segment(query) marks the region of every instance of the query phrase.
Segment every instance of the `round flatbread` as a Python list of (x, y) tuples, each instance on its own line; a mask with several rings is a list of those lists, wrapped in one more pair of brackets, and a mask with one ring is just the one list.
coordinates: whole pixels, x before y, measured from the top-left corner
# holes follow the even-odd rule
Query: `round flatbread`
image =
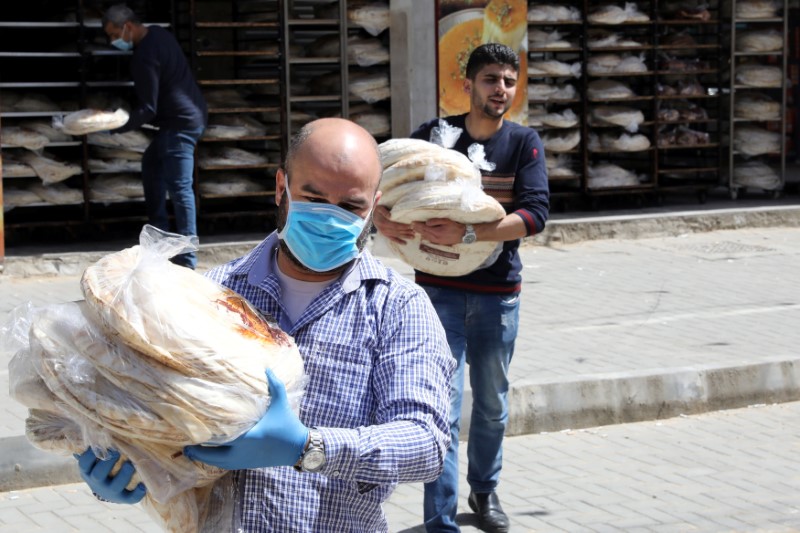
[(106, 256), (86, 269), (80, 283), (87, 303), (87, 313), (111, 339), (118, 339), (127, 346), (189, 377), (230, 374), (230, 379), (238, 380), (256, 391), (265, 389), (264, 369), (271, 368), (290, 391), (303, 375), (303, 361), (291, 337), (266, 320), (241, 296), (192, 270), (177, 266), (165, 260), (155, 262), (141, 246), (135, 246)]
[(395, 187), (410, 182), (433, 178), (444, 180), (450, 180), (461, 179), (470, 181), (476, 185), (480, 185), (481, 175), (479, 171), (468, 157), (454, 150), (443, 148), (432, 144), (426, 143), (435, 148), (420, 152), (415, 152), (404, 157), (390, 165), (385, 166), (379, 187), (384, 195)]
[[(391, 210), (391, 217), (393, 221), (404, 223), (428, 220), (432, 218), (445, 218), (466, 224), (484, 223), (502, 219), (505, 215), (505, 210), (494, 198), (484, 193), (481, 189), (463, 181), (439, 182), (421, 181), (403, 185), (402, 197), (395, 202)], [(417, 234), (414, 239), (402, 244), (388, 242), (389, 248), (399, 257), (417, 270), (441, 276), (459, 276), (467, 274), (483, 266), (498, 248), (498, 242), (481, 241), (470, 244), (436, 245), (422, 239)]]
[(391, 139), (384, 142), (379, 145), (382, 167), (386, 168), (401, 160), (414, 156), (430, 152), (437, 153), (441, 150), (440, 146), (421, 139), (402, 138), (400, 139)]
[(482, 241), (469, 244), (459, 244), (450, 246), (434, 245), (426, 241), (422, 241), (418, 235), (413, 239), (402, 245), (389, 240), (388, 246), (398, 257), (417, 270), (435, 275), (452, 277), (465, 275), (476, 270), (484, 265), (497, 247), (497, 243), (493, 242)]

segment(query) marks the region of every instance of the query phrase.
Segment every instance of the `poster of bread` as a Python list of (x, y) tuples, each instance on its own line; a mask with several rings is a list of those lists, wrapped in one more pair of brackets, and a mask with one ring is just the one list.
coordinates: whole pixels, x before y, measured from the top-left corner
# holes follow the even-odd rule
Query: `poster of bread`
[(505, 44), (517, 52), (520, 58), (520, 71), (515, 98), (505, 118), (527, 126), (528, 115), (527, 92), (527, 0), (438, 0), (438, 66), (439, 114), (443, 117), (469, 112), (469, 97), (464, 88), (465, 71), (468, 59), (472, 51), (481, 44), (492, 42)]

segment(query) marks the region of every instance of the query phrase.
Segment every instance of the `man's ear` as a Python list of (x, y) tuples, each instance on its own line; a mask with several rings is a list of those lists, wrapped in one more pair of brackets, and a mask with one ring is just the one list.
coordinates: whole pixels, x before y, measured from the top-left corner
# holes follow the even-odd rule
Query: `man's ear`
[(469, 78), (465, 78), (463, 82), (463, 88), (465, 93), (470, 94), (471, 92), (471, 88), (472, 82)]
[(276, 173), (276, 186), (275, 199), (276, 205), (280, 203), (286, 187), (286, 174), (283, 168), (279, 167)]

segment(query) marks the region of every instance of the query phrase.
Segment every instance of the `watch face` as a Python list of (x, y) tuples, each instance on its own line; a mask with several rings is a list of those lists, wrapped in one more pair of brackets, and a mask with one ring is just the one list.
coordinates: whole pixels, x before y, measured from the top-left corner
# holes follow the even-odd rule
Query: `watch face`
[(469, 233), (465, 234), (462, 240), (462, 242), (466, 244), (470, 244), (474, 242), (476, 239), (476, 235), (473, 233)]
[(307, 471), (314, 472), (322, 468), (325, 462), (325, 456), (323, 450), (309, 449), (305, 454), (302, 461), (303, 469)]

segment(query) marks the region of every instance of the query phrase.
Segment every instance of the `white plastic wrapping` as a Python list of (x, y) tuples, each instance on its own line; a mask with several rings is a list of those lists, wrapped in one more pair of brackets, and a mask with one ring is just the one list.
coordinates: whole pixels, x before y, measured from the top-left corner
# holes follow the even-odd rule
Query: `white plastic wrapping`
[(430, 142), (437, 145), (450, 149), (455, 145), (463, 130), (455, 126), (451, 125), (443, 119), (439, 119), (438, 125), (432, 128)]

